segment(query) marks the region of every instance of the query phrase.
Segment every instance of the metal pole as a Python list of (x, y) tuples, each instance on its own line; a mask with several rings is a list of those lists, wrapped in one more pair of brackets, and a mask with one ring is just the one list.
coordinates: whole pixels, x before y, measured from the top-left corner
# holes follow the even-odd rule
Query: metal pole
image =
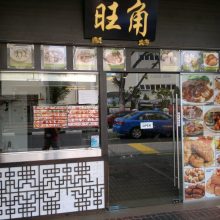
[(176, 143), (177, 151), (177, 173), (178, 182), (177, 185), (179, 190), (180, 188), (180, 160), (179, 155), (180, 157), (179, 144), (179, 128), (178, 130), (179, 125), (179, 121), (178, 106), (178, 96), (176, 93), (176, 123), (177, 121), (176, 126), (176, 141), (177, 145)]
[(174, 181), (174, 187), (176, 187), (176, 144), (175, 129), (175, 106), (174, 97), (174, 93), (172, 93), (172, 110), (173, 126), (173, 163), (174, 175), (173, 173)]

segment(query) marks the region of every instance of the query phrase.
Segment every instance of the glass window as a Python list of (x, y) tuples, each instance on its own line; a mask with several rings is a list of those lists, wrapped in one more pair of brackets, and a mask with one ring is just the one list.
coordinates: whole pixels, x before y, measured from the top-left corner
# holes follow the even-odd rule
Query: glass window
[(177, 86), (173, 84), (172, 86), (172, 90), (174, 90), (176, 87)]
[(146, 120), (166, 120), (170, 118), (169, 116), (162, 113), (148, 113), (144, 115), (143, 119)]
[(160, 85), (156, 85), (156, 90), (159, 90), (160, 89)]
[(99, 123), (98, 100), (98, 73), (57, 73), (35, 72), (17, 73), (19, 72), (2, 72), (0, 75), (1, 82), (0, 105), (0, 117), (1, 123), (0, 127), (1, 139), (1, 152), (29, 151), (65, 149), (95, 147), (99, 147)]
[(150, 90), (151, 89), (150, 85), (145, 85), (146, 89), (146, 90)]
[(151, 89), (151, 90), (155, 90), (155, 85), (150, 85)]
[(140, 85), (140, 89), (142, 90), (145, 90), (145, 85)]
[(167, 87), (166, 88), (170, 90), (171, 89), (171, 85), (167, 85)]

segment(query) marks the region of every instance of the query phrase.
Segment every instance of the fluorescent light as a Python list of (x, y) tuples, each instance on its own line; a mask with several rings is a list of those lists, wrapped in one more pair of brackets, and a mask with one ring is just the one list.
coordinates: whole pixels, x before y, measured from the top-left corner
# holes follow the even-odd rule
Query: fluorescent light
[(33, 73), (23, 73), (25, 74), (17, 73), (1, 73), (0, 78), (3, 81), (30, 81), (28, 82), (35, 81), (50, 81), (55, 82), (53, 81), (66, 82), (95, 82), (97, 81), (96, 76), (98, 75), (94, 74), (88, 74), (64, 73), (55, 73), (35, 73), (31, 72)]

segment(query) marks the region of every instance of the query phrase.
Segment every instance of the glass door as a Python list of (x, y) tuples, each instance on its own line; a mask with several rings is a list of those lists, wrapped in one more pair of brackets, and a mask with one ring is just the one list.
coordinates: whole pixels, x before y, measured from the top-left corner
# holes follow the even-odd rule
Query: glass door
[(179, 104), (179, 75), (175, 74), (117, 73), (107, 73), (107, 98), (108, 114), (107, 118), (108, 124), (108, 139), (109, 161), (110, 168), (109, 173), (109, 196), (110, 208), (114, 209), (130, 207), (137, 207), (151, 205), (166, 204), (178, 201), (180, 188), (181, 188), (180, 182), (180, 146), (179, 142), (181, 133), (180, 131)]

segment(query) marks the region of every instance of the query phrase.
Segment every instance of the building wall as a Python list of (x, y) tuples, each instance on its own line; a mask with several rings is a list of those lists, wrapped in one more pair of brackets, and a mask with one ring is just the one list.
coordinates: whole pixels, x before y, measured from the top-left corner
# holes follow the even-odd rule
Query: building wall
[[(49, 0), (40, 1), (36, 0), (0, 0), (0, 42), (6, 42), (10, 41), (15, 42), (30, 42), (66, 44), (89, 44), (90, 40), (83, 38), (83, 0), (63, 0), (62, 3), (58, 0), (49, 1)], [(150, 45), (153, 47), (178, 48), (219, 48), (220, 24), (220, 12), (219, 14), (220, 1), (216, 0), (211, 1), (203, 0), (159, 0), (156, 40)], [(133, 46), (137, 46), (137, 42), (111, 41), (104, 40), (104, 45)]]

